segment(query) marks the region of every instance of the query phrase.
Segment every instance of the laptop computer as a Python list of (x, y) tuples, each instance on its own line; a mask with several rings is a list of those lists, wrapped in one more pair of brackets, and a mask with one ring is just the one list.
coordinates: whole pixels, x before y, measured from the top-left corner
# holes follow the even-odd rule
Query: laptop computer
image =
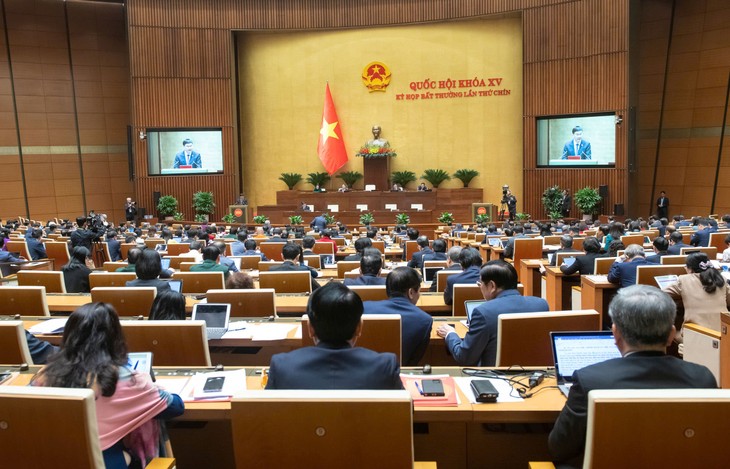
[(436, 278), (436, 273), (445, 267), (439, 266), (433, 267), (423, 267), (423, 280), (429, 287)]
[(581, 332), (550, 332), (558, 387), (561, 391), (567, 397), (572, 381), (574, 371), (596, 363), (615, 358), (620, 358), (621, 354), (615, 344), (613, 335), (611, 331), (585, 331)]
[(464, 303), (467, 316), (467, 327), (470, 324), (472, 315), (475, 309), (480, 306), (486, 302), (486, 300), (466, 300)]
[(182, 282), (184, 281), (177, 279), (172, 279), (167, 281), (172, 291), (180, 293), (182, 292)]
[(230, 304), (214, 303), (199, 303), (194, 306), (192, 314), (192, 320), (203, 320), (206, 324), (206, 330), (208, 339), (220, 339), (227, 331), (229, 323), (231, 306)]
[(662, 276), (655, 276), (655, 280), (659, 287), (662, 290), (668, 287), (673, 284), (677, 283), (678, 279), (678, 275), (666, 275)]
[(320, 254), (320, 266), (323, 268), (331, 268), (335, 266), (335, 260), (333, 255), (329, 254)]
[(490, 246), (493, 247), (499, 248), (503, 247), (502, 242), (500, 238), (487, 238), (488, 241), (487, 241)]
[(169, 269), (171, 260), (170, 258), (161, 258), (161, 267), (163, 271)]

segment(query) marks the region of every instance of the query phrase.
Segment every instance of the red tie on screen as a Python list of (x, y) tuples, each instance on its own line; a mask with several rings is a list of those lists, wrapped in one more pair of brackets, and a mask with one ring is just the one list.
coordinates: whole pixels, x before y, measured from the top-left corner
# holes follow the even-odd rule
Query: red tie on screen
[(319, 158), (330, 176), (340, 168), (347, 163), (348, 159), (347, 154), (333, 100), (330, 91), (329, 86), (327, 83), (325, 97), (323, 114), (319, 140), (317, 149)]

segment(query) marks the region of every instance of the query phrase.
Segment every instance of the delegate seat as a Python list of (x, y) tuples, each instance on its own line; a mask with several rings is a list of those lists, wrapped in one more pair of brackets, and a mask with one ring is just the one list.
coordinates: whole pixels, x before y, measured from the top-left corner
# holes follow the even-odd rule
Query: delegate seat
[(272, 288), (261, 288), (259, 289), (215, 289), (207, 291), (207, 301), (211, 303), (227, 303), (231, 305), (231, 310), (230, 317), (261, 317), (276, 316), (276, 291)]
[(112, 304), (119, 316), (148, 316), (155, 298), (157, 290), (153, 287), (97, 287), (91, 289), (91, 302), (103, 302)]
[(28, 348), (23, 321), (17, 320), (5, 321), (0, 322), (0, 363), (6, 365), (33, 364), (30, 352)]
[(46, 290), (44, 286), (0, 286), (0, 315), (7, 315), (12, 316), (18, 314), (25, 316), (48, 316), (50, 315), (46, 297)]
[(207, 337), (205, 321), (169, 320), (149, 321), (127, 320), (121, 322), (129, 352), (152, 352), (154, 366), (175, 366), (179, 367), (202, 366), (211, 366)]
[(224, 289), (224, 272), (175, 272), (173, 275), (173, 279), (183, 281), (182, 286), (182, 293), (187, 294), (203, 294), (212, 289)]
[(311, 293), (312, 290), (311, 275), (308, 271), (299, 271), (269, 272), (260, 271), (259, 276), (259, 288), (270, 288), (275, 290), (277, 294), (286, 293)]
[[(397, 314), (365, 314), (362, 316), (363, 322), (362, 334), (357, 341), (357, 346), (366, 348), (380, 353), (387, 352), (394, 353), (397, 357), (400, 364), (402, 351), (401, 317)], [(302, 316), (302, 347), (314, 345), (313, 339), (309, 334), (309, 320), (307, 315)]]
[(63, 272), (59, 271), (22, 270), (17, 272), (18, 286), (44, 286), (46, 293), (66, 293), (64, 278)]

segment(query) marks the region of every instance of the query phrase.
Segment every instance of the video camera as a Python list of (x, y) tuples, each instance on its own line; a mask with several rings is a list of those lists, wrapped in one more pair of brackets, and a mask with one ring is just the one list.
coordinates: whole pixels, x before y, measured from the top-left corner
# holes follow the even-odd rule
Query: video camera
[(509, 185), (506, 185), (506, 184), (502, 186), (502, 195), (501, 204), (507, 204), (508, 202), (507, 192), (509, 191)]

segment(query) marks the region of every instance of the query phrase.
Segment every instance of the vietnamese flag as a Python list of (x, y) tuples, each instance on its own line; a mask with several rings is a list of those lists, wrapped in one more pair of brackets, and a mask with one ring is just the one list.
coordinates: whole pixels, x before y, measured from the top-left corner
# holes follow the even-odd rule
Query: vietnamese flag
[(327, 83), (321, 129), (317, 150), (319, 158), (330, 176), (347, 163), (348, 158), (343, 139), (341, 128), (336, 112), (334, 103), (330, 91), (329, 86)]

